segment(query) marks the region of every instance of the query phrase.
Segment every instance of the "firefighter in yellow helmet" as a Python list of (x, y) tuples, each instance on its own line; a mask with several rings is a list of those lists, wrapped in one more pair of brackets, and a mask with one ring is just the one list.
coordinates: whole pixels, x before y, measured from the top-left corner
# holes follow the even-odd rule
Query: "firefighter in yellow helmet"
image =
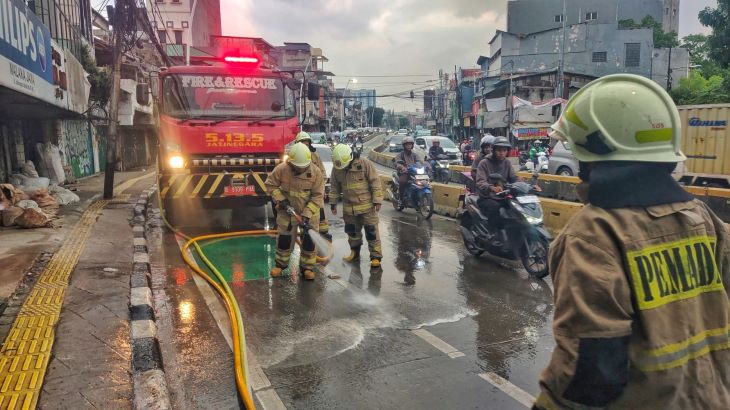
[[(306, 131), (300, 131), (296, 137), (295, 142), (300, 142), (308, 146), (312, 154), (312, 164), (319, 168), (323, 175), (323, 188), (326, 183), (327, 176), (325, 167), (318, 154), (315, 147), (312, 146), (312, 138)], [(325, 215), (324, 208), (321, 207), (319, 217), (319, 233), (331, 241), (331, 236), (329, 233), (329, 224)]]
[(381, 264), (382, 252), (378, 226), (379, 222), (378, 214), (383, 200), (383, 190), (377, 171), (372, 163), (367, 158), (353, 158), (352, 149), (346, 144), (338, 144), (333, 151), (333, 169), (331, 177), (330, 207), (333, 214), (337, 215), (337, 202), (341, 197), (343, 202), (342, 211), (345, 224), (345, 230), (351, 250), (350, 254), (343, 259), (347, 262), (359, 262), (363, 228), (368, 245), (371, 268), (379, 268)]
[[(270, 272), (271, 277), (279, 277), (288, 266), (290, 256), (298, 230), (299, 224), (295, 217), (287, 213), (287, 208), (292, 207), (296, 214), (302, 217), (304, 225), (308, 225), (316, 230), (318, 226), (319, 211), (323, 206), (324, 191), (323, 176), (318, 167), (312, 165), (310, 149), (304, 144), (296, 143), (290, 148), (288, 161), (277, 166), (268, 177), (266, 181), (268, 192), (277, 208), (277, 244), (275, 261), (276, 265)], [(305, 279), (312, 281), (315, 277), (316, 254), (314, 244), (308, 235), (302, 235), (300, 262), (301, 272)]]
[(553, 331), (557, 346), (547, 367), (540, 376), (541, 393), (534, 408), (555, 409), (619, 408), (624, 409), (730, 409), (730, 239), (724, 223), (702, 202), (693, 198), (670, 176), (677, 163), (686, 160), (681, 151), (681, 130), (679, 113), (670, 96), (657, 83), (637, 75), (619, 74), (597, 79), (576, 93), (553, 128), (553, 137), (567, 142), (580, 164), (579, 194), (586, 204), (550, 246), (549, 267), (553, 279), (555, 305)]

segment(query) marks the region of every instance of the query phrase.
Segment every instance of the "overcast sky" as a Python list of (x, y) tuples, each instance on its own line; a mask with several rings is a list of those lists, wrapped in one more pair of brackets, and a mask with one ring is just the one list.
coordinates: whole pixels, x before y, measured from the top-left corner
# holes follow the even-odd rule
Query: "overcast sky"
[[(488, 54), (488, 42), (497, 29), (506, 29), (506, 0), (235, 0), (222, 0), (223, 35), (235, 35), (261, 37), (275, 45), (287, 42), (305, 42), (322, 49), (330, 60), (324, 68), (335, 73), (335, 84), (342, 88), (352, 76), (358, 79), (358, 87), (377, 89), (378, 95), (428, 86), (427, 81), (436, 79), (440, 67), (452, 73), (455, 65), (466, 68), (475, 66), (479, 54)], [(680, 36), (704, 30), (697, 20), (697, 12), (707, 6), (716, 6), (716, 0), (682, 0), (680, 12), (681, 16)], [(378, 105), (398, 110), (413, 107), (402, 100), (392, 98), (378, 100)], [(365, 77), (368, 75), (428, 75), (423, 77)]]

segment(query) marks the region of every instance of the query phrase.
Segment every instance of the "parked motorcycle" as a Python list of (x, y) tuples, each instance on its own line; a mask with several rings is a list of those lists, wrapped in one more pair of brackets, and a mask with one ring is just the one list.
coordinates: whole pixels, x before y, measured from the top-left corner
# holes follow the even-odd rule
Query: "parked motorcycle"
[[(397, 211), (401, 211), (406, 208), (413, 208), (425, 219), (430, 219), (434, 211), (434, 204), (432, 195), (430, 178), (424, 164), (419, 162), (408, 167), (407, 170), (408, 181), (403, 204), (400, 200), (399, 185), (399, 177), (397, 172), (393, 172), (390, 186), (388, 190), (391, 202)], [(397, 165), (404, 165), (401, 161)]]
[(531, 183), (519, 182), (507, 185), (500, 174), (493, 174), (489, 176), (495, 185), (503, 187), (504, 191), (495, 195), (495, 199), (500, 202), (500, 219), (498, 232), (491, 232), (488, 227), (488, 219), (481, 211), (477, 202), (480, 196), (467, 192), (460, 218), (460, 228), (464, 243), (468, 251), (477, 257), (485, 252), (505, 259), (520, 260), (527, 271), (533, 277), (542, 278), (548, 275), (547, 257), (551, 236), (543, 226), (543, 213), (540, 203), (540, 199), (535, 193), (533, 186), (539, 174), (534, 173)]
[(432, 177), (434, 181), (439, 183), (448, 184), (450, 180), (449, 161), (447, 155), (441, 154), (434, 159), (430, 160), (430, 162), (432, 173)]

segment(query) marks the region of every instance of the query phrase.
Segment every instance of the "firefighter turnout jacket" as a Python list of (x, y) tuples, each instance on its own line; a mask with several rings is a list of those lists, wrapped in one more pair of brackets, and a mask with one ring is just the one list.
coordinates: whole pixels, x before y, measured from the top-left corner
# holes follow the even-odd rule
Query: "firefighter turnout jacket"
[(343, 215), (358, 215), (370, 212), (375, 204), (379, 204), (383, 202), (383, 189), (377, 171), (372, 162), (365, 158), (355, 158), (345, 169), (333, 169), (331, 179), (330, 199), (332, 204), (336, 204), (341, 197), (343, 201)]
[(555, 288), (555, 314), (553, 328), (557, 345), (548, 366), (541, 375), (541, 393), (536, 402), (536, 408), (702, 409), (730, 409), (730, 239), (724, 223), (700, 201), (691, 200), (644, 207), (637, 206), (607, 209), (588, 204), (570, 222), (550, 247), (549, 265)]
[(287, 200), (297, 213), (303, 217), (312, 219), (315, 215), (318, 216), (320, 208), (324, 206), (324, 190), (323, 175), (317, 166), (309, 165), (303, 172), (297, 173), (288, 163), (278, 164), (269, 175), (265, 183), (270, 195), (275, 202)]

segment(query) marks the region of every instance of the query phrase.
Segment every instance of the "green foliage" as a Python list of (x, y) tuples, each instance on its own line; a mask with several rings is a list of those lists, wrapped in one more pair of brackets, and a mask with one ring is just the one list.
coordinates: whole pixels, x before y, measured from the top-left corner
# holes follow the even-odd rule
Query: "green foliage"
[(707, 42), (709, 58), (713, 59), (722, 68), (728, 68), (730, 65), (730, 0), (717, 0), (717, 8), (714, 9), (707, 7), (699, 13), (698, 17), (702, 25), (712, 28), (712, 33), (707, 38)]
[(91, 85), (90, 96), (90, 100), (98, 104), (105, 108), (110, 98), (111, 88), (111, 78), (109, 72), (105, 69), (97, 67), (95, 60), (91, 56), (91, 52), (88, 46), (84, 46), (81, 57), (81, 63), (85, 71), (89, 74), (88, 79)]
[(398, 128), (407, 128), (410, 126), (410, 122), (408, 118), (406, 117), (401, 116), (399, 117), (398, 118), (399, 124)]
[(642, 19), (640, 23), (636, 23), (633, 19), (621, 20), (619, 21), (618, 25), (620, 29), (648, 28), (653, 30), (653, 42), (655, 48), (664, 48), (677, 47), (679, 46), (679, 42), (677, 34), (673, 32), (664, 32), (662, 25), (651, 16), (647, 15)]
[(383, 118), (385, 114), (385, 110), (382, 108), (376, 107), (374, 111), (372, 107), (368, 107), (365, 112), (366, 118), (367, 116), (368, 122), (372, 117), (373, 127), (380, 127), (383, 122)]
[(672, 97), (678, 105), (708, 104), (725, 103), (730, 102), (730, 70), (725, 70), (719, 75), (714, 75), (708, 78), (697, 72), (692, 72), (689, 78), (684, 78), (680, 80), (680, 86), (672, 90)]

